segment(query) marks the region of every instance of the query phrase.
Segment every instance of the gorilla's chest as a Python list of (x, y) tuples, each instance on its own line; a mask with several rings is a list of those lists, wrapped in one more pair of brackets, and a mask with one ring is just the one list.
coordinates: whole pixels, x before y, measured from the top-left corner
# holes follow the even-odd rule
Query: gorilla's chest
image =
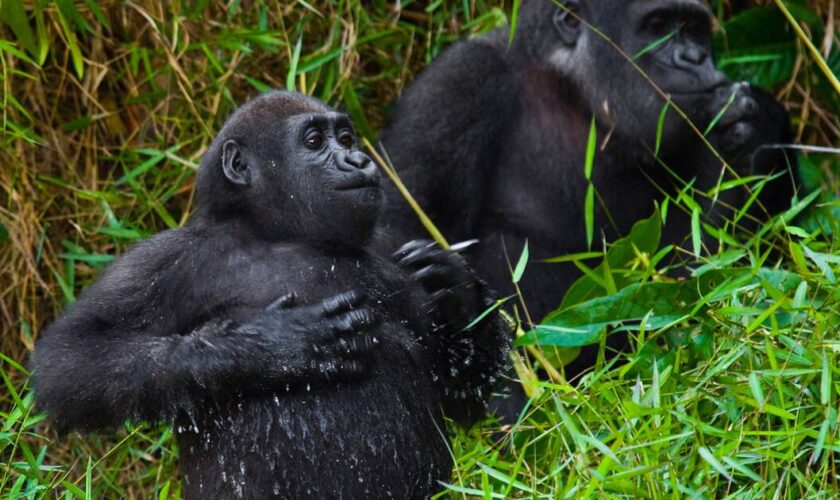
[(287, 293), (296, 293), (300, 305), (314, 304), (334, 295), (352, 290), (363, 293), (367, 298), (367, 305), (384, 316), (386, 320), (402, 323), (415, 318), (420, 305), (420, 291), (403, 272), (389, 261), (367, 253), (348, 254), (332, 253), (304, 245), (277, 244), (255, 246), (232, 251), (219, 260), (219, 265), (204, 272), (215, 274), (213, 290), (199, 295), (208, 295), (208, 302), (224, 307), (232, 319), (242, 321)]
[(222, 288), (213, 290), (213, 301), (227, 304), (229, 314), (241, 322), (285, 293), (295, 292), (301, 305), (314, 303), (347, 290), (356, 290), (366, 294), (368, 306), (381, 315), (379, 346), (366, 361), (368, 373), (356, 379), (325, 381), (320, 380), (294, 387), (281, 385), (273, 391), (230, 403), (196, 416), (196, 422), (187, 422), (178, 433), (187, 490), (195, 498), (203, 496), (257, 498), (350, 498), (383, 497), (406, 498), (429, 495), (447, 475), (450, 467), (445, 440), (437, 430), (443, 426), (437, 392), (429, 374), (428, 360), (415, 340), (420, 329), (425, 328), (422, 292), (397, 268), (388, 261), (368, 254), (336, 255), (303, 246), (276, 245), (239, 250), (229, 254), (211, 271)]

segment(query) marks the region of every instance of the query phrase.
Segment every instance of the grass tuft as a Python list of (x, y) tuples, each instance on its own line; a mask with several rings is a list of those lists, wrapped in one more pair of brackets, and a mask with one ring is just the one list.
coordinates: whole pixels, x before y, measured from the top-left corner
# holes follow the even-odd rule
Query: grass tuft
[[(699, 194), (690, 184), (629, 236), (603, 250), (554, 259), (577, 262), (585, 277), (556, 302), (563, 307), (534, 331), (521, 325), (516, 367), (535, 399), (498, 443), (499, 427), (491, 421), (457, 434), (452, 445), (458, 466), (443, 496), (495, 498), (522, 497), (835, 497), (840, 495), (838, 417), (840, 406), (840, 328), (837, 235), (840, 122), (838, 11), (832, 0), (740, 2), (712, 0), (720, 29), (715, 39), (720, 67), (733, 79), (746, 79), (775, 92), (792, 113), (796, 142), (809, 147), (799, 159), (805, 190), (791, 210), (744, 236), (735, 230), (753, 200), (733, 219), (716, 228), (705, 222), (694, 197), (712, 197), (745, 182), (757, 194), (767, 179), (743, 178)], [(56, 2), (0, 1), (0, 378), (0, 493), (5, 498), (181, 498), (176, 448), (168, 430), (129, 425), (114, 435), (56, 438), (43, 416), (35, 413), (26, 379), (25, 358), (42, 328), (112, 260), (140, 238), (184, 223), (191, 207), (194, 175), (200, 156), (235, 105), (269, 88), (295, 88), (350, 112), (362, 136), (373, 144), (392, 103), (415, 74), (453, 41), (506, 25), (519, 1), (396, 2), (347, 0), (294, 2), (61, 0)], [(576, 384), (563, 379), (562, 366), (582, 341), (604, 342), (607, 328), (627, 332), (636, 348), (623, 364), (602, 360)], [(669, 209), (694, 214), (686, 280), (671, 280), (664, 263), (675, 249), (654, 245)], [(714, 254), (702, 245), (711, 238), (722, 243)], [(517, 280), (526, 272), (527, 257), (514, 267)], [(547, 380), (534, 377), (543, 366)]]

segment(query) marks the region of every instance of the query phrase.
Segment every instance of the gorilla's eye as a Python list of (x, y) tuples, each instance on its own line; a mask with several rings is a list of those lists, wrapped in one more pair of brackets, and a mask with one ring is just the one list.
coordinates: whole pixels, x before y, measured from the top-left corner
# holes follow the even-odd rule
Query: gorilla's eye
[(342, 146), (349, 149), (353, 146), (354, 142), (353, 136), (349, 133), (344, 133), (339, 136), (338, 141)]
[(665, 35), (668, 30), (668, 24), (667, 20), (663, 16), (655, 15), (648, 19), (645, 25), (647, 31), (655, 35), (660, 36)]
[(306, 146), (311, 149), (316, 150), (321, 148), (324, 140), (323, 135), (317, 131), (313, 131), (306, 135), (304, 142)]
[(682, 27), (682, 31), (687, 32), (691, 37), (699, 38), (703, 36), (708, 30), (708, 23), (703, 22), (699, 20), (690, 20), (685, 23)]

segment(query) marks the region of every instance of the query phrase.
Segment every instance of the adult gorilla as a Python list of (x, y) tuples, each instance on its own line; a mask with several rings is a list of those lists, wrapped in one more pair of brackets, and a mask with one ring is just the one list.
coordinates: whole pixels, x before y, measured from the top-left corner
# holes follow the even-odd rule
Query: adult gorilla
[(442, 430), (442, 408), (458, 421), (468, 422), (479, 416), (505, 352), (506, 337), (497, 320), (489, 317), (468, 329), (470, 321), (486, 308), (490, 298), (459, 257), (418, 240), (403, 246), (393, 257), (380, 251), (373, 230), (382, 199), (377, 170), (367, 156), (358, 151), (349, 119), (310, 97), (275, 91), (253, 100), (234, 113), (202, 159), (197, 182), (197, 210), (186, 227), (159, 233), (119, 258), (40, 338), (33, 354), (35, 399), (61, 432), (119, 426), (125, 419), (175, 422), (187, 498), (424, 498), (440, 489), (439, 481), (448, 480), (452, 462)]
[[(693, 180), (695, 189), (706, 192), (731, 175), (671, 106), (664, 122), (658, 159), (654, 158), (659, 118), (666, 102), (655, 86), (671, 97), (701, 131), (726, 107), (708, 139), (740, 176), (789, 170), (793, 159), (762, 144), (788, 142), (789, 119), (781, 105), (761, 91), (742, 83), (731, 83), (714, 67), (711, 51), (711, 13), (701, 0), (565, 0), (562, 9), (549, 0), (524, 0), (513, 43), (509, 45), (507, 29), (455, 44), (444, 52), (404, 93), (382, 138), (386, 150), (410, 190), (446, 235), (453, 239), (479, 238), (482, 242), (474, 257), (479, 272), (504, 294), (512, 290), (503, 247), (516, 256), (527, 238), (533, 262), (520, 285), (532, 318), (537, 320), (556, 307), (579, 272), (573, 265), (539, 264), (538, 260), (586, 250), (584, 203), (587, 181), (584, 174), (585, 152), (592, 117), (596, 119), (598, 144), (592, 180), (598, 193), (595, 217), (596, 246), (603, 235), (608, 241), (627, 233), (634, 222), (653, 213), (654, 203)], [(766, 216), (790, 203), (796, 174), (784, 174), (763, 188), (759, 200), (763, 207), (749, 216)], [(422, 229), (396, 194), (389, 192), (386, 225), (399, 236), (422, 234)], [(746, 188), (729, 190), (703, 201), (704, 215), (719, 219), (728, 214), (727, 207), (741, 207), (749, 193)], [(672, 207), (663, 235), (664, 242), (681, 244), (690, 232), (690, 217)], [(592, 350), (566, 370), (575, 373), (592, 362)], [(648, 77), (635, 69), (627, 58), (633, 59)], [(590, 28), (595, 26), (611, 43)]]

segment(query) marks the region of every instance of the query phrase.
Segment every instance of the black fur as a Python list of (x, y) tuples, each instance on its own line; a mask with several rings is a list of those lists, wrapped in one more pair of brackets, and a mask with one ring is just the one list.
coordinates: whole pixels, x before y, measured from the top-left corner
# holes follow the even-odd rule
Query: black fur
[(485, 398), (504, 359), (507, 341), (498, 318), (487, 318), (466, 332), (463, 328), (488, 305), (488, 293), (457, 255), (437, 249), (427, 242), (411, 242), (392, 256), (382, 251), (373, 230), (381, 199), (378, 172), (367, 157), (357, 150), (349, 119), (311, 98), (281, 91), (262, 95), (235, 112), (203, 158), (198, 177), (196, 211), (186, 227), (157, 234), (123, 255), (43, 333), (33, 354), (33, 382), (38, 406), (49, 414), (60, 432), (116, 427), (126, 420), (165, 421), (175, 424), (187, 498), (420, 498), (433, 494), (450, 475), (451, 461), (443, 431), (443, 412), (467, 424), (482, 415)]
[[(481, 275), (503, 294), (514, 293), (503, 248), (515, 262), (527, 238), (532, 261), (520, 285), (532, 319), (537, 322), (559, 305), (565, 291), (581, 274), (573, 264), (542, 264), (539, 260), (587, 250), (583, 199), (588, 185), (584, 175), (585, 152), (592, 115), (597, 119), (598, 146), (592, 178), (597, 191), (594, 248), (627, 233), (635, 221), (653, 214), (654, 204), (684, 185), (654, 159), (657, 125), (665, 101), (622, 55), (573, 15), (548, 0), (524, 0), (514, 40), (509, 46), (507, 28), (448, 47), (403, 93), (382, 136), (384, 147), (403, 180), (447, 237), (455, 241), (477, 237), (482, 243), (472, 261)], [(563, 3), (618, 44), (631, 58), (674, 31), (669, 39), (635, 59), (640, 67), (703, 131), (734, 93), (734, 100), (708, 139), (741, 176), (791, 171), (765, 187), (759, 199), (770, 214), (781, 210), (792, 198), (796, 176), (795, 159), (779, 150), (760, 149), (759, 145), (789, 141), (789, 118), (780, 104), (759, 89), (727, 81), (712, 63), (709, 8), (699, 0), (568, 0)], [(678, 177), (704, 192), (717, 185), (723, 167), (675, 112), (667, 112), (659, 157)], [(424, 233), (397, 193), (388, 191), (384, 227), (401, 238)], [(704, 215), (718, 219), (743, 204), (749, 194), (741, 187), (704, 201)], [(690, 216), (672, 207), (663, 234), (664, 243), (683, 244), (690, 233)], [(593, 363), (595, 350), (587, 350), (565, 371), (572, 376)], [(766, 217), (766, 212), (757, 209), (751, 216)]]

